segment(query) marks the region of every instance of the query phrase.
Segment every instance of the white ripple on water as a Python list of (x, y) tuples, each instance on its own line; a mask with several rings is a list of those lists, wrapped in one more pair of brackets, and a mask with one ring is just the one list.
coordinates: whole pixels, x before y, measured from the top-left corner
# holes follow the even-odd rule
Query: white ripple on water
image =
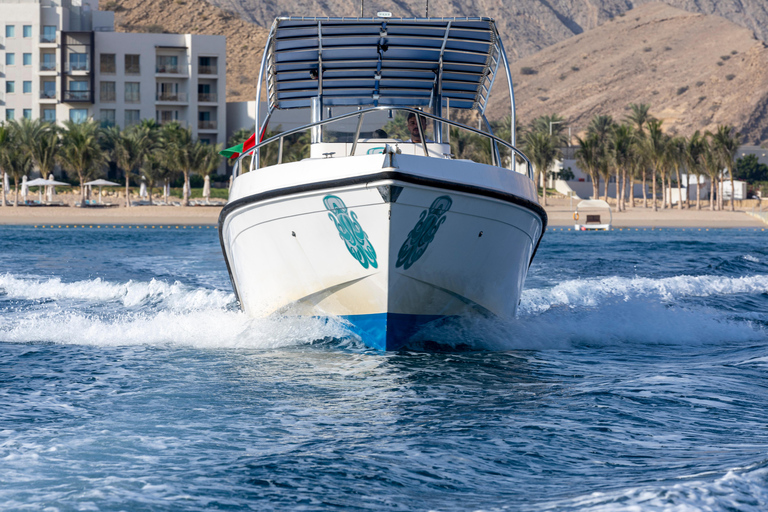
[(149, 282), (131, 281), (124, 283), (112, 283), (99, 278), (68, 283), (63, 282), (58, 278), (41, 279), (31, 278), (20, 278), (7, 273), (0, 276), (0, 292), (4, 292), (7, 298), (29, 300), (57, 300), (66, 299), (93, 302), (117, 302), (126, 307), (135, 307), (146, 303), (159, 301), (163, 303), (163, 307), (178, 310), (195, 310), (209, 308), (223, 308), (235, 301), (234, 294), (213, 289), (193, 288), (177, 282), (171, 284), (153, 279)]
[(542, 312), (557, 306), (584, 307), (596, 307), (606, 300), (618, 298), (626, 301), (639, 298), (654, 297), (666, 302), (685, 297), (698, 297), (721, 296), (739, 294), (759, 294), (768, 292), (768, 275), (759, 275), (739, 277), (706, 276), (690, 276), (685, 275), (659, 279), (638, 277), (628, 278), (615, 276), (596, 279), (584, 279), (564, 281), (551, 288), (524, 290), (519, 311), (523, 314), (533, 314)]
[[(351, 336), (341, 322), (307, 318), (251, 319), (241, 312), (233, 311), (234, 295), (223, 291), (160, 281), (115, 283), (96, 279), (65, 283), (58, 279), (27, 278), (6, 274), (0, 276), (0, 293), (11, 299), (53, 302), (48, 307), (23, 309), (0, 317), (0, 340), (25, 343), (48, 342), (68, 344), (115, 345), (166, 345), (201, 348), (269, 348), (306, 344), (327, 338), (345, 339)], [(468, 345), (475, 348), (497, 350), (567, 349), (575, 344), (601, 345), (623, 342), (649, 344), (696, 344), (729, 340), (764, 340), (766, 335), (750, 321), (729, 319), (725, 313), (700, 306), (683, 308), (671, 305), (678, 298), (768, 293), (768, 276), (749, 277), (681, 276), (660, 279), (615, 277), (565, 281), (551, 288), (524, 290), (518, 317), (512, 321), (466, 318), (428, 326), (417, 336), (416, 340), (437, 340), (446, 345)], [(99, 306), (102, 312), (93, 314), (91, 306)]]
[(598, 492), (568, 500), (548, 502), (539, 505), (534, 509), (545, 511), (549, 510), (595, 512), (631, 512), (636, 511), (653, 512), (657, 511), (686, 512), (710, 512), (726, 510), (738, 510), (742, 512), (762, 512), (768, 509), (768, 468), (764, 462), (747, 468), (734, 468), (715, 480), (708, 481), (693, 477), (686, 478), (685, 482), (670, 485), (646, 486), (611, 492)]

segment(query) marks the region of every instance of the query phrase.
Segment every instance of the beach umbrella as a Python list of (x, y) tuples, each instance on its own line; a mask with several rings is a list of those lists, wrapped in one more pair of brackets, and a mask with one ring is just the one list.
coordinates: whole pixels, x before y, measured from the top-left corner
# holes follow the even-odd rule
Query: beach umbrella
[(169, 180), (165, 180), (164, 189), (164, 201), (167, 202), (171, 192), (170, 188), (170, 184)]
[(142, 198), (148, 197), (146, 183), (143, 177), (140, 185), (140, 189), (139, 196)]
[(25, 174), (22, 178), (21, 193), (22, 198), (25, 203), (28, 193), (27, 177)]
[(183, 185), (182, 195), (182, 199), (186, 197), (187, 197), (188, 192), (186, 180)]
[(209, 202), (210, 194), (210, 176), (206, 175), (204, 181), (204, 185), (202, 194), (205, 200), (206, 204)]
[(6, 198), (10, 197), (10, 187), (9, 176), (7, 172), (4, 172), (3, 181), (3, 186), (6, 197)]
[(102, 187), (107, 186), (121, 186), (120, 184), (106, 180), (102, 179), (98, 179), (85, 183), (85, 185), (92, 186), (98, 186), (98, 200), (101, 205), (102, 202)]

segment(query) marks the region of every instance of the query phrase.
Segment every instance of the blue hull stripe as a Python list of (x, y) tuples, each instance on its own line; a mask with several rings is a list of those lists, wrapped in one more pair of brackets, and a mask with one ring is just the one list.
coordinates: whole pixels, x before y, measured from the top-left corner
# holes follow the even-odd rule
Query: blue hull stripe
[(341, 316), (352, 325), (351, 330), (360, 336), (364, 344), (375, 349), (385, 351), (395, 351), (405, 346), (410, 337), (414, 335), (421, 327), (430, 322), (443, 318), (443, 315), (421, 315), (387, 313)]

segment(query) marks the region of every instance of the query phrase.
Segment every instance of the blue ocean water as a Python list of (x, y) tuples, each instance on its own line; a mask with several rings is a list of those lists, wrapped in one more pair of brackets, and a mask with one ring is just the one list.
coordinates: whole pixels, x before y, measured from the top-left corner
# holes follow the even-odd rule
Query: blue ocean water
[(148, 229), (0, 227), (0, 510), (519, 510), (550, 511), (720, 510), (765, 511), (768, 504), (768, 233), (761, 230), (628, 230), (605, 233), (547, 232), (530, 272), (517, 319), (507, 323), (477, 320), (434, 326), (420, 337), (441, 342), (441, 348), (384, 354), (366, 349), (341, 324), (307, 320), (250, 321), (237, 309), (213, 228)]

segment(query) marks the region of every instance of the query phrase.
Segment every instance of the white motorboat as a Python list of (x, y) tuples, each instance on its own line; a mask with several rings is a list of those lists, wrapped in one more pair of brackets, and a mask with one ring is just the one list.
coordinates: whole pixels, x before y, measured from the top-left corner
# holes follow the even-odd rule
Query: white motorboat
[(610, 231), (612, 223), (612, 214), (610, 205), (606, 201), (592, 199), (594, 200), (584, 200), (578, 203), (573, 215), (575, 223), (573, 228), (577, 231)]
[[(268, 112), (255, 115), (261, 141), (238, 157), (229, 201), (220, 215), (220, 240), (235, 292), (244, 312), (255, 317), (300, 315), (343, 318), (368, 346), (383, 350), (398, 350), (425, 324), (448, 317), (478, 314), (506, 318), (514, 316), (527, 272), (546, 227), (547, 216), (538, 203), (530, 162), (515, 146), (514, 98), (509, 67), (495, 23), (489, 18), (398, 19), (394, 18), (278, 18), (272, 25), (261, 67), (257, 98), (266, 82)], [(506, 140), (494, 135), (484, 113), (499, 66), (503, 66), (511, 100), (511, 136)], [(283, 109), (306, 109), (308, 124), (265, 137), (272, 116)], [(462, 158), (449, 130), (466, 134), (487, 147), (486, 155), (474, 161)], [(384, 122), (389, 126), (409, 115), (409, 141), (380, 132)], [(486, 125), (482, 130), (449, 119), (451, 111), (473, 114)], [(309, 144), (308, 153), (297, 156), (301, 133)]]

